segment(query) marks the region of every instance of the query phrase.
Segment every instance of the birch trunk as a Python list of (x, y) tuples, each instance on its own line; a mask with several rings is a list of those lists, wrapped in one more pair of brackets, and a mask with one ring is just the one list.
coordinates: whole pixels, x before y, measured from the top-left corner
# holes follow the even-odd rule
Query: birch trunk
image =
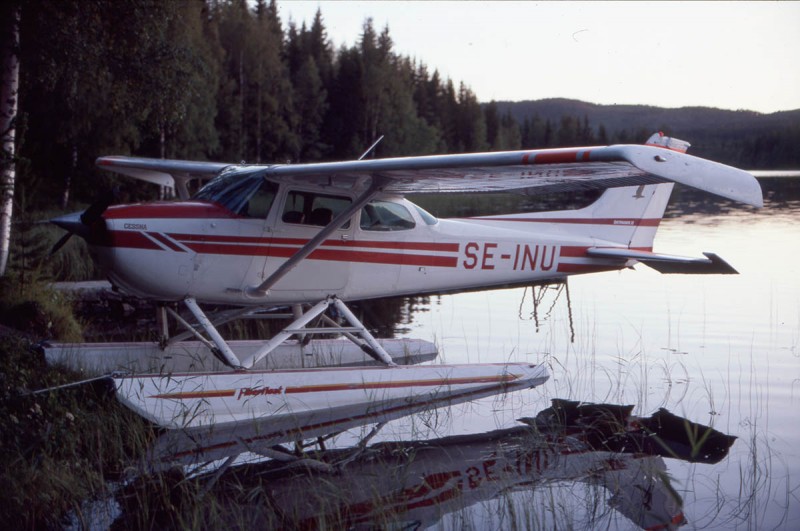
[(0, 3), (0, 142), (2, 146), (0, 153), (0, 276), (4, 275), (7, 267), (9, 255), (15, 179), (15, 125), (17, 109), (19, 66), (19, 4), (14, 1)]

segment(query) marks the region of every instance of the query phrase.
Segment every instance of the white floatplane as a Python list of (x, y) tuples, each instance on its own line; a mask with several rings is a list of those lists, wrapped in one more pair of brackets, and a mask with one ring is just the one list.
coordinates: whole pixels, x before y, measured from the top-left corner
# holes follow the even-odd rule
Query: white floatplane
[[(180, 201), (109, 206), (111, 199), (104, 199), (86, 209), (51, 221), (84, 238), (115, 288), (160, 303), (161, 347), (166, 349), (193, 336), (226, 367), (227, 372), (182, 374), (172, 370), (114, 377), (120, 400), (165, 427), (236, 421), (360, 401), (428, 398), (511, 382), (538, 385), (546, 374), (545, 368), (511, 364), (400, 367), (344, 302), (391, 296), (436, 293), (563, 281), (569, 275), (628, 268), (639, 261), (664, 273), (736, 273), (732, 267), (712, 253), (696, 259), (653, 252), (653, 240), (675, 182), (759, 207), (763, 205), (760, 186), (750, 173), (685, 154), (687, 143), (656, 134), (646, 144), (413, 157), (283, 165), (249, 165), (103, 156), (96, 162), (103, 169), (177, 188)], [(440, 220), (404, 198), (405, 193), (512, 192), (530, 195), (590, 189), (603, 190), (596, 202), (579, 209)], [(259, 364), (292, 337), (331, 332), (342, 334), (384, 368), (317, 369), (265, 372)], [(294, 321), (264, 344), (239, 354), (217, 331), (218, 324), (277, 307), (293, 308)], [(190, 198), (187, 185), (193, 179), (212, 179)], [(208, 315), (200, 305), (226, 305), (238, 308)], [(169, 318), (187, 331), (170, 336)]]

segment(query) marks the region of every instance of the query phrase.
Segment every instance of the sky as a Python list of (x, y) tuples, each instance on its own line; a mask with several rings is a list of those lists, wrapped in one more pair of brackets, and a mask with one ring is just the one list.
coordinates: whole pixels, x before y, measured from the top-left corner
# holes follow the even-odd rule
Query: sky
[(768, 113), (800, 108), (800, 2), (613, 2), (351, 1), (277, 1), (282, 22), (310, 25), (318, 8), (334, 48), (357, 44), (365, 20), (371, 17), (378, 32), (388, 25), (396, 53), (416, 59), (444, 77), (469, 86), (480, 101), (517, 101), (561, 97), (603, 104), (642, 104), (666, 107), (703, 106)]

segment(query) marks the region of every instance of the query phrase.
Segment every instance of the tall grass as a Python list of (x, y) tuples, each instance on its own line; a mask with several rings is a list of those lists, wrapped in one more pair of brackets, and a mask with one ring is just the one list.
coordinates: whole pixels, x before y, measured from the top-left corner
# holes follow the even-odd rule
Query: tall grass
[(123, 477), (133, 454), (140, 453), (151, 438), (145, 422), (111, 397), (102, 383), (31, 396), (31, 391), (78, 380), (81, 376), (59, 368), (47, 367), (42, 357), (31, 350), (28, 340), (6, 335), (0, 343), (0, 415), (3, 425), (0, 436), (0, 526), (4, 529), (35, 529), (60, 527), (68, 511), (80, 512), (79, 508), (84, 500), (106, 496), (109, 490), (109, 482)]

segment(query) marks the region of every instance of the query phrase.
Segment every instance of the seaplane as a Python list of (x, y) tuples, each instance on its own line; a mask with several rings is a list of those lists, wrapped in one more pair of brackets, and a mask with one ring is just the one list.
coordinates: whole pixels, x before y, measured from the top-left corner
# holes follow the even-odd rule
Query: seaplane
[[(408, 357), (406, 345), (390, 353), (349, 308), (347, 303), (390, 296), (446, 293), (558, 282), (571, 275), (623, 269), (640, 262), (663, 273), (736, 273), (732, 266), (712, 252), (700, 257), (683, 257), (653, 252), (654, 238), (675, 182), (758, 207), (764, 205), (760, 185), (748, 172), (686, 154), (688, 143), (656, 133), (644, 144), (368, 159), (338, 162), (256, 165), (107, 156), (96, 159), (99, 168), (176, 189), (178, 201), (113, 205), (107, 197), (83, 211), (50, 220), (85, 241), (115, 289), (160, 303), (161, 340), (143, 357), (169, 352), (144, 371), (112, 375), (119, 400), (159, 426), (172, 429), (285, 417), (360, 405), (367, 410), (382, 404), (428, 402), (447, 394), (484, 393), (542, 384), (549, 376), (544, 366), (527, 363), (448, 365), (415, 363), (425, 357)], [(601, 190), (598, 199), (584, 208), (439, 220), (404, 197), (411, 193), (508, 192), (529, 195), (583, 190)], [(291, 344), (298, 349), (323, 343), (308, 342), (311, 334), (338, 334), (374, 365), (339, 360), (338, 366), (310, 366), (301, 361), (279, 367), (269, 363), (273, 354)], [(269, 339), (236, 350), (217, 328), (232, 319), (252, 317), (276, 308), (291, 308), (292, 322)], [(202, 363), (174, 364), (172, 347), (192, 336)], [(193, 195), (189, 191), (192, 181), (208, 181)], [(184, 332), (170, 335), (170, 317)]]

